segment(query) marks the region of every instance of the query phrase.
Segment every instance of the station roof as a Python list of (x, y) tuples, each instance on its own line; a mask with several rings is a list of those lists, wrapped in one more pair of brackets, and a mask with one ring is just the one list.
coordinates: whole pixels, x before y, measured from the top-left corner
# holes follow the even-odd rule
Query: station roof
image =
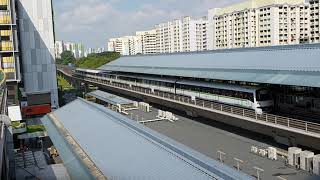
[(119, 59), (101, 67), (99, 69), (107, 71), (160, 75), (199, 78), (222, 80), (242, 81), (246, 82), (289, 85), (315, 87), (320, 87), (320, 44), (310, 44), (308, 45), (280, 46), (256, 48), (234, 49), (209, 51), (190, 53), (178, 53), (158, 55), (132, 56), (124, 56)]
[(114, 95), (103, 91), (97, 90), (92, 92), (91, 92), (87, 94), (87, 95), (91, 96), (108, 103), (114, 105), (116, 105), (121, 104), (119, 105), (133, 104), (134, 102), (128, 99)]
[[(100, 105), (89, 102), (82, 99), (77, 99), (49, 115), (45, 116), (42, 120), (54, 144), (58, 150), (72, 179), (90, 178), (90, 175), (80, 171), (84, 166), (80, 158), (76, 158), (74, 147), (67, 144), (67, 140), (74, 139), (78, 147), (83, 150), (84, 159), (90, 159), (99, 170), (103, 173), (106, 178), (129, 179), (215, 179), (253, 179), (252, 177), (234, 169), (195, 151), (148, 128), (143, 125), (129, 119), (125, 116), (110, 110)], [(70, 134), (67, 136), (60, 135), (62, 131), (66, 131)]]

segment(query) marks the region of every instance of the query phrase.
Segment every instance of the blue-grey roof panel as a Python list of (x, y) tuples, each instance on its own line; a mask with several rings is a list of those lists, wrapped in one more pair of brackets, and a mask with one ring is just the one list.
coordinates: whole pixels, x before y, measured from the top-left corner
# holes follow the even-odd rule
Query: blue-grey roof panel
[(119, 104), (123, 105), (128, 104), (133, 104), (133, 101), (130, 100), (122, 97), (116, 96), (116, 95), (105, 92), (103, 91), (97, 90), (92, 92), (91, 92), (86, 95), (88, 95), (109, 103), (115, 105)]
[(191, 180), (196, 179), (253, 179), (253, 178), (238, 171), (233, 168), (228, 167), (197, 152), (149, 129), (142, 125), (104, 107), (81, 99), (78, 99), (54, 112), (54, 114), (90, 158), (105, 175), (109, 179), (166, 179), (170, 180), (181, 179)]
[(311, 46), (291, 46), (287, 49), (271, 48), (268, 50), (259, 48), (248, 50), (241, 50), (211, 51), (199, 53), (184, 53), (168, 55), (136, 56), (127, 56), (103, 66), (99, 69), (103, 70), (149, 74), (191, 77), (241, 81), (276, 84), (304, 86), (320, 87), (320, 63), (319, 59), (320, 55), (320, 45), (316, 44)]

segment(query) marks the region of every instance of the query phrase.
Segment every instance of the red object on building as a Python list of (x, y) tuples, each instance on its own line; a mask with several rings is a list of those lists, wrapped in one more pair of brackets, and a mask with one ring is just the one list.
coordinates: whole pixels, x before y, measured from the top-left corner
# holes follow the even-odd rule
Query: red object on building
[(36, 105), (32, 106), (22, 107), (22, 112), (23, 116), (31, 116), (44, 115), (51, 112), (51, 106), (50, 104), (46, 104), (44, 105)]

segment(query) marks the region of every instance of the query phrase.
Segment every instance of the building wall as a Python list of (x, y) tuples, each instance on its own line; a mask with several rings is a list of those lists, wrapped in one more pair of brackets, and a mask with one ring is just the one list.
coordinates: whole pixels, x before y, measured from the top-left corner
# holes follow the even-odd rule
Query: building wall
[(284, 45), (304, 43), (308, 43), (310, 30), (309, 19), (309, 5), (302, 0), (263, 0), (250, 0), (248, 1), (223, 8), (216, 8), (208, 11), (209, 25), (210, 30), (208, 32), (212, 33), (208, 35), (209, 39), (210, 49), (238, 48), (249, 47)]
[(167, 53), (182, 52), (182, 21), (178, 19), (176, 19), (176, 20), (156, 25), (156, 32), (157, 52), (160, 53)]
[(52, 4), (51, 0), (17, 0), (19, 24), (21, 48), (21, 52), (23, 73), (24, 89), (28, 97), (37, 94), (43, 94), (50, 93), (51, 105), (58, 107), (58, 98), (56, 74), (54, 41), (53, 22)]
[(57, 58), (61, 58), (61, 54), (62, 54), (65, 48), (64, 49), (64, 45), (63, 41), (56, 41), (55, 44), (55, 57)]
[(320, 17), (320, 1), (318, 0), (310, 0), (310, 16), (311, 38), (311, 42), (315, 43), (320, 42), (320, 25), (319, 21)]
[(190, 18), (192, 17), (186, 17), (183, 19), (182, 32), (182, 45), (183, 43), (182, 51), (184, 52), (197, 51), (203, 51), (208, 49), (207, 42), (207, 29), (209, 25), (207, 20), (206, 18), (194, 19)]
[(7, 78), (7, 82), (19, 82), (21, 78), (20, 75), (19, 59), (17, 31), (15, 11), (15, 5), (14, 0), (8, 0), (2, 2), (2, 6), (0, 8), (0, 37), (1, 35), (0, 42), (1, 43), (0, 50), (1, 68), (5, 73)]
[(136, 35), (139, 40), (141, 40), (141, 44), (137, 44), (137, 46), (136, 48), (140, 49), (141, 47), (141, 54), (156, 54), (158, 52), (157, 45), (157, 33), (155, 29), (151, 29), (153, 30), (144, 31), (140, 31), (136, 32)]

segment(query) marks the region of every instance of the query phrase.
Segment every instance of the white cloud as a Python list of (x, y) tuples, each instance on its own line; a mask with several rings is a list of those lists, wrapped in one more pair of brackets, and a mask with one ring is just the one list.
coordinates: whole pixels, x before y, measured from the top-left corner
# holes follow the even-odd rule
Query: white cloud
[(82, 42), (89, 47), (105, 46), (107, 39), (116, 36), (129, 35), (139, 30), (145, 30), (153, 28), (155, 24), (182, 17), (187, 15), (194, 16), (205, 16), (207, 10), (213, 7), (220, 7), (233, 2), (242, 0), (232, 0), (228, 1), (224, 0), (177, 0), (145, 1), (149, 3), (141, 3), (135, 9), (121, 10), (122, 8), (117, 6), (125, 1), (129, 3), (134, 3), (130, 0), (75, 0), (70, 1), (60, 0), (56, 0), (55, 5), (55, 15), (57, 39), (62, 40), (68, 40)]

